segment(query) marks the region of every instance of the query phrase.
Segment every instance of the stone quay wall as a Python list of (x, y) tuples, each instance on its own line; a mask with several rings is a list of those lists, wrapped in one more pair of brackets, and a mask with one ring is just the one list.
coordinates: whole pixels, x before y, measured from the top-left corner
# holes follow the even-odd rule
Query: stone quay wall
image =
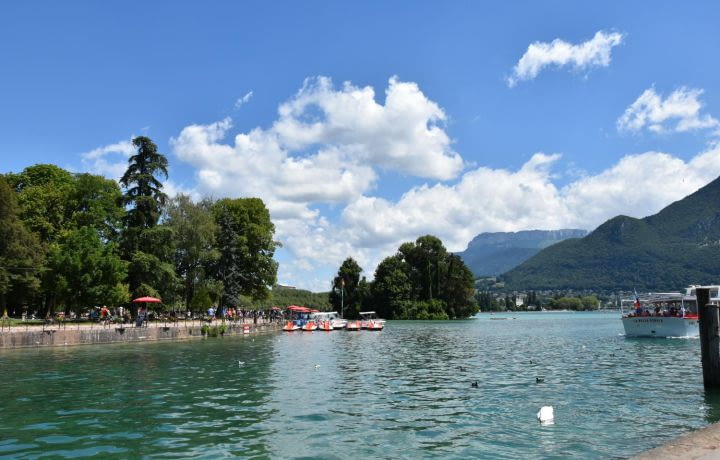
[[(134, 327), (130, 325), (116, 325), (85, 327), (69, 326), (40, 327), (36, 326), (27, 328), (19, 327), (6, 328), (0, 331), (0, 348), (17, 348), (59, 346), (88, 345), (133, 342), (148, 342), (164, 340), (184, 340), (200, 338), (204, 337), (201, 331), (203, 323), (198, 320), (190, 324), (177, 323), (164, 325), (160, 324), (146, 327)], [(227, 329), (223, 335), (239, 335), (280, 330), (282, 325), (278, 323), (226, 323)], [(221, 326), (219, 322), (209, 326)]]

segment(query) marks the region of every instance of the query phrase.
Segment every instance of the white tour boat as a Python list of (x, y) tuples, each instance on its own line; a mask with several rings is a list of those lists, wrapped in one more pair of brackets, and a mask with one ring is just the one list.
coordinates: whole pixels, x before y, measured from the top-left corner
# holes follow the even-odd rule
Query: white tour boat
[[(651, 293), (641, 298), (637, 296), (633, 301), (624, 301), (620, 304), (632, 302), (632, 310), (627, 314), (623, 314), (622, 321), (626, 337), (699, 337), (699, 325), (696, 295), (695, 289), (701, 286), (689, 286), (684, 293)], [(710, 303), (720, 303), (720, 286), (704, 286), (710, 289)]]

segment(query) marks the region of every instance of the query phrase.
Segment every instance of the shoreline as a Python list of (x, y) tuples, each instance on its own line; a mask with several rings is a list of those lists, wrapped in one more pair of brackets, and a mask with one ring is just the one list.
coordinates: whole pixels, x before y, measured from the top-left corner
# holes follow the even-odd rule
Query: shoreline
[[(0, 331), (0, 349), (11, 349), (113, 344), (114, 343), (128, 343), (189, 340), (207, 337), (210, 334), (202, 334), (202, 326), (208, 323), (200, 321), (193, 321), (190, 325), (175, 323), (159, 323), (150, 324), (146, 327), (135, 327), (131, 325), (99, 325), (95, 324), (78, 326), (29, 326), (25, 328), (21, 326), (16, 326)], [(225, 323), (227, 330), (221, 335), (236, 335), (253, 334), (280, 330), (282, 325), (278, 323)], [(210, 325), (211, 327), (220, 326), (222, 322)]]

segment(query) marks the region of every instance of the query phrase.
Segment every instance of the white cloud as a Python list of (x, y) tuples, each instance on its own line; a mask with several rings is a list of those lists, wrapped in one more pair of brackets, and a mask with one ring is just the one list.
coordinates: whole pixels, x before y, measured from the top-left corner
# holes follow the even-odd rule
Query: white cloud
[[(384, 103), (377, 103), (372, 87), (359, 88), (347, 83), (335, 90), (328, 78), (309, 79), (296, 95), (279, 107), (278, 119), (267, 128), (256, 128), (226, 140), (233, 124), (229, 118), (211, 124), (186, 126), (171, 143), (175, 156), (195, 167), (198, 194), (216, 196), (259, 196), (266, 202), (289, 260), (281, 263), (279, 279), (302, 287), (327, 290), (326, 274), (335, 272), (344, 258), (353, 256), (371, 277), (379, 260), (395, 252), (399, 244), (429, 233), (439, 236), (451, 251), (463, 250), (470, 239), (483, 231), (514, 231), (526, 229), (593, 228), (619, 213), (642, 218), (691, 193), (720, 174), (720, 147), (715, 147), (687, 162), (668, 153), (652, 152), (626, 156), (599, 174), (580, 176), (561, 187), (556, 185), (559, 154), (537, 153), (517, 170), (476, 167), (457, 177), (465, 162), (451, 148), (449, 137), (440, 125), (446, 114), (413, 84), (390, 79)], [(374, 191), (381, 168), (428, 178), (428, 183), (411, 188), (395, 201), (380, 196)], [(340, 217), (330, 217), (322, 203), (336, 209)]]
[(666, 153), (651, 152), (623, 157), (618, 163), (596, 175), (586, 176), (559, 188), (554, 184), (551, 169), (560, 159), (559, 155), (536, 154), (518, 170), (479, 168), (466, 172), (458, 183), (450, 186), (439, 184), (416, 187), (408, 191), (396, 203), (377, 197), (362, 197), (344, 209), (341, 237), (359, 248), (381, 247), (387, 256), (401, 243), (428, 233), (438, 235), (452, 251), (462, 250), (473, 236), (484, 231), (515, 231), (529, 229), (583, 228), (591, 230), (606, 220), (619, 214), (641, 217), (656, 213), (665, 206), (691, 193), (720, 175), (720, 147), (699, 155), (687, 162)]
[(592, 39), (578, 44), (572, 44), (557, 38), (550, 43), (542, 42), (535, 42), (529, 45), (527, 50), (514, 67), (512, 76), (508, 77), (507, 82), (510, 87), (514, 87), (519, 81), (534, 79), (545, 67), (551, 66), (562, 67), (567, 65), (576, 70), (583, 70), (595, 67), (606, 67), (610, 64), (612, 48), (622, 43), (624, 35), (616, 32), (610, 33), (598, 30)]
[(239, 109), (239, 108), (247, 103), (251, 99), (253, 95), (253, 91), (249, 91), (243, 96), (237, 99), (234, 105), (235, 109)]
[(108, 177), (117, 180), (123, 175), (128, 165), (128, 158), (135, 153), (135, 149), (132, 143), (132, 136), (130, 140), (126, 140), (96, 148), (88, 152), (81, 154), (81, 159), (84, 169), (90, 172)]
[(292, 99), (280, 106), (278, 119), (272, 129), (281, 144), (291, 150), (303, 149), (314, 144), (332, 145), (358, 160), (416, 176), (444, 180), (455, 178), (463, 167), (463, 161), (459, 154), (452, 150), (450, 139), (440, 124), (446, 120), (446, 114), (437, 104), (426, 97), (414, 82), (401, 82), (395, 77), (391, 78), (385, 93), (385, 105), (376, 102), (374, 88), (368, 87), (361, 88), (345, 82), (341, 90), (335, 90), (330, 79), (325, 76), (306, 80), (304, 85)]
[(384, 106), (376, 102), (372, 87), (358, 88), (346, 82), (341, 89), (335, 89), (328, 78), (308, 79), (295, 96), (280, 106), (278, 120), (268, 129), (258, 128), (236, 135), (233, 142), (222, 142), (233, 125), (229, 118), (207, 125), (192, 125), (183, 129), (177, 138), (171, 140), (174, 154), (197, 168), (198, 187), (202, 192), (218, 196), (237, 196), (260, 195), (266, 200), (274, 217), (285, 219), (314, 216), (315, 212), (309, 206), (314, 203), (347, 203), (371, 190), (377, 179), (376, 167), (391, 169), (404, 173), (440, 179), (453, 178), (464, 167), (461, 157), (451, 149), (449, 137), (437, 123), (445, 119), (445, 113), (418, 89), (417, 84), (400, 82), (395, 78), (390, 79)]
[(707, 114), (703, 115), (699, 114), (704, 104), (699, 100), (704, 90), (682, 87), (677, 89), (664, 99), (651, 88), (644, 91), (625, 111), (617, 121), (617, 128), (622, 131), (638, 132), (645, 128), (656, 133), (669, 131), (680, 132), (702, 129), (717, 128), (720, 124), (718, 120)]
[(413, 187), (395, 202), (376, 196), (359, 196), (344, 208), (339, 222), (328, 222), (321, 214), (278, 222), (278, 231), (293, 257), (290, 262), (281, 264), (281, 277), (301, 286), (316, 289), (327, 289), (327, 282), (318, 281), (319, 271), (333, 273), (346, 257), (353, 256), (365, 270), (364, 274), (371, 278), (376, 266), (383, 258), (393, 254), (402, 242), (411, 241), (424, 234), (437, 234), (451, 251), (463, 250), (471, 238), (482, 232), (539, 229), (581, 228), (592, 230), (609, 218), (622, 214), (640, 218), (651, 214), (695, 191), (720, 175), (720, 148), (714, 148), (686, 161), (666, 153), (652, 152), (625, 156), (614, 165), (598, 174), (584, 176), (562, 187), (556, 186), (553, 171), (561, 160), (561, 155), (537, 153), (518, 170), (496, 169), (481, 167), (467, 171), (454, 186), (436, 183)]
[(277, 228), (277, 237), (294, 259), (285, 266), (294, 271), (335, 264), (349, 255), (369, 264), (376, 263), (377, 252), (353, 244), (350, 234), (326, 219), (316, 207), (317, 203), (341, 206), (354, 202), (373, 190), (376, 184), (379, 170), (391, 170), (410, 175), (440, 180), (456, 178), (465, 165), (462, 159), (451, 147), (451, 141), (441, 125), (447, 117), (440, 107), (425, 96), (415, 83), (390, 78), (383, 103), (375, 101), (375, 91), (370, 87), (357, 87), (347, 82), (337, 89), (327, 77), (307, 79), (301, 89), (278, 109), (278, 119), (268, 128), (257, 128), (238, 134), (228, 142), (224, 140), (233, 126), (230, 118), (206, 125), (195, 124), (186, 127), (171, 142), (174, 155), (195, 167), (198, 192), (214, 196), (259, 196), (266, 202)]
[[(136, 153), (136, 149), (132, 143), (132, 139), (136, 136), (131, 136), (129, 140), (122, 141), (104, 146), (99, 147), (85, 153), (81, 153), (82, 170), (118, 181), (127, 170), (129, 157)], [(163, 190), (168, 196), (173, 197), (180, 193), (190, 196), (197, 200), (200, 196), (193, 188), (184, 187), (170, 180), (163, 180)]]

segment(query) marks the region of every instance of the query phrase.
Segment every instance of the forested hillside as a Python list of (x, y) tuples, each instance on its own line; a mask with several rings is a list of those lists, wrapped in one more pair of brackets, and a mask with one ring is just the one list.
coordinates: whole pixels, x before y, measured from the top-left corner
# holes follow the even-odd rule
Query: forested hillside
[(720, 179), (716, 179), (696, 192), (668, 206), (655, 215), (639, 219), (623, 216), (610, 219), (584, 238), (564, 241), (543, 250), (529, 260), (502, 276), (508, 289), (538, 289), (651, 290), (679, 289), (690, 284), (717, 284), (720, 279)]

